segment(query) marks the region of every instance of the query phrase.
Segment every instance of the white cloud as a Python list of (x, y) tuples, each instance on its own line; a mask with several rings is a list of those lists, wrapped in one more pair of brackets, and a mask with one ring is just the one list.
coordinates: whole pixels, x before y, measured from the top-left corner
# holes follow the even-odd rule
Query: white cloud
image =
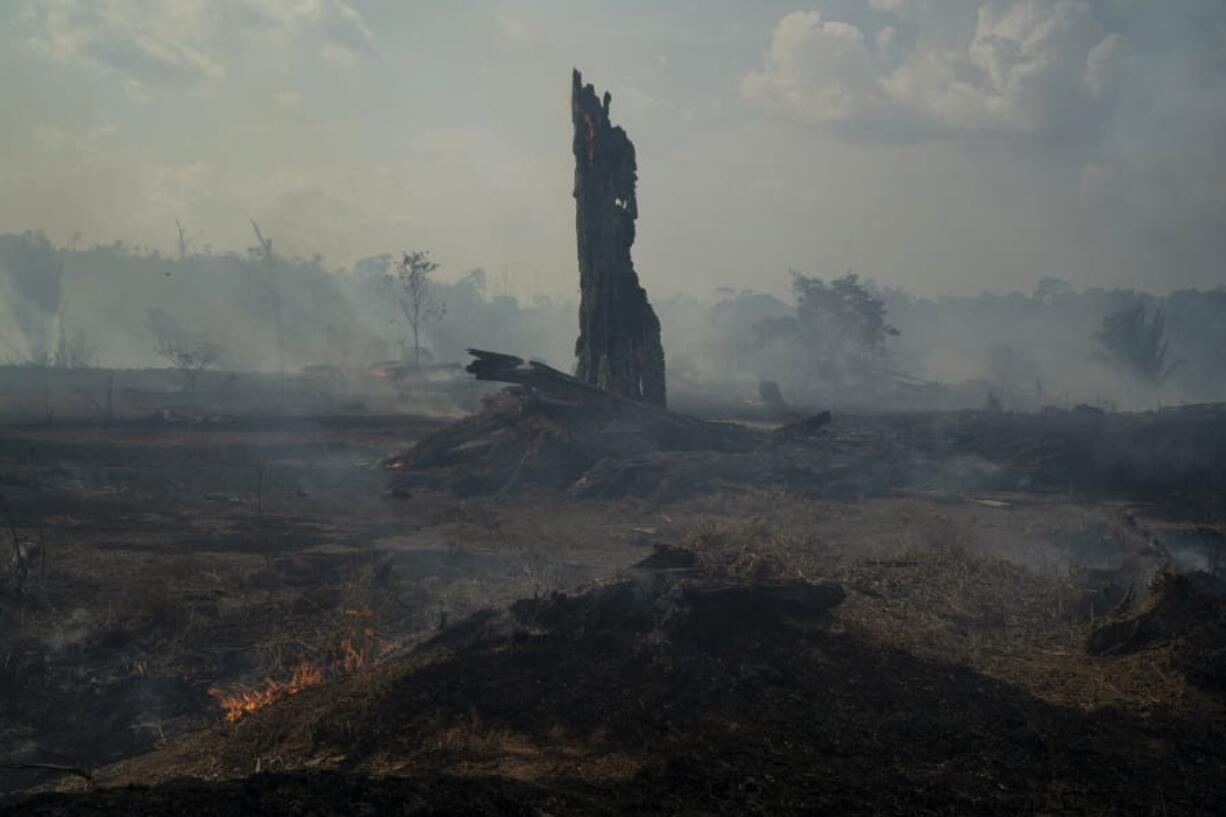
[(530, 39), (529, 33), (527, 28), (523, 21), (518, 18), (511, 15), (504, 10), (496, 14), (496, 22), (501, 33), (507, 38), (514, 41), (524, 42)]
[(124, 88), (125, 92), (129, 99), (134, 103), (140, 105), (148, 104), (154, 101), (154, 97), (143, 83), (134, 78), (129, 78), (125, 81)]
[(324, 42), (319, 48), (319, 56), (325, 60), (334, 64), (344, 67), (351, 67), (357, 63), (359, 59), (359, 55), (343, 46), (330, 42)]
[(1092, 130), (1102, 117), (1120, 73), (1125, 41), (1121, 34), (1107, 32), (1093, 17), (1089, 3), (1078, 0), (1020, 0), (932, 5), (874, 0), (877, 10), (904, 12), (915, 30), (904, 47), (897, 28), (889, 24), (868, 32), (850, 23), (823, 19), (817, 11), (791, 13), (778, 22), (761, 67), (742, 78), (742, 95), (770, 110), (809, 123), (868, 124), (899, 133), (967, 132), (1069, 136)]
[(1096, 99), (1103, 100), (1110, 99), (1118, 89), (1119, 81), (1122, 73), (1121, 64), (1125, 58), (1126, 43), (1122, 36), (1112, 33), (1092, 49), (1087, 58), (1085, 78), (1090, 91)]
[(147, 88), (152, 84), (183, 83), (199, 86), (224, 79), (228, 68), (244, 51), (266, 50), (280, 56), (283, 69), (298, 55), (313, 53), (335, 64), (350, 65), (373, 52), (374, 35), (360, 14), (344, 0), (235, 0), (222, 4), (201, 0), (146, 2), (139, 0), (43, 0), (26, 4), (23, 15), (33, 20), (35, 32), (28, 42), (40, 55), (62, 62), (96, 66), (118, 74), (130, 99), (143, 105), (154, 98)]
[(33, 44), (46, 55), (62, 61), (89, 60), (129, 74), (151, 71), (214, 79), (224, 74), (224, 68), (209, 52), (208, 33), (211, 26), (209, 5), (201, 0), (185, 0), (175, 3), (142, 4), (129, 0), (47, 0), (44, 5), (31, 7), (42, 10), (42, 31), (34, 37)]
[(235, 13), (237, 31), (254, 49), (267, 51), (278, 58), (285, 68), (301, 49), (306, 49), (335, 64), (347, 66), (356, 64), (360, 58), (374, 54), (374, 35), (359, 12), (343, 0), (302, 0), (293, 4), (281, 0), (242, 0), (242, 13)]
[(301, 107), (302, 97), (299, 93), (292, 91), (284, 91), (274, 94), (274, 100), (281, 106), (290, 109), (297, 109)]
[[(1219, 159), (1226, 136), (1226, 7), (1220, 0), (1185, 0), (1171, 4), (1106, 0), (875, 0), (870, 5), (837, 4), (847, 17), (838, 19), (819, 11), (796, 12), (779, 19), (758, 68), (741, 79), (742, 97), (766, 111), (813, 127), (817, 136), (853, 151), (869, 146), (912, 158), (946, 150), (957, 178), (929, 180), (932, 190), (967, 183), (948, 204), (970, 222), (998, 203), (1007, 230), (985, 222), (977, 235), (994, 235), (981, 251), (980, 266), (1005, 268), (998, 249), (1030, 229), (1041, 241), (1050, 261), (1108, 283), (1171, 275), (1202, 282), (1220, 280), (1226, 218), (1226, 164)], [(895, 223), (909, 226), (923, 217), (911, 211)], [(949, 235), (939, 230), (938, 253)], [(1004, 150), (966, 150), (988, 144)]]
[(745, 95), (774, 109), (808, 122), (844, 121), (867, 115), (883, 104), (882, 70), (875, 63), (874, 47), (869, 45), (860, 29), (847, 23), (823, 20), (817, 11), (803, 11), (786, 15), (776, 27), (762, 70), (751, 73), (743, 79), (742, 90)]

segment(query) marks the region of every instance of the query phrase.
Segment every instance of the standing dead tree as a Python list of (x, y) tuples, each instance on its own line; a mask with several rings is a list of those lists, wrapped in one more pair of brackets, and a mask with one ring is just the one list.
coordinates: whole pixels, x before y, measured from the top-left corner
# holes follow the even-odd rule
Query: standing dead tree
[(420, 329), (426, 323), (440, 319), (445, 315), (446, 307), (437, 297), (429, 276), (438, 268), (438, 264), (430, 259), (427, 251), (404, 252), (402, 261), (385, 274), (385, 285), (391, 293), (399, 310), (411, 330), (412, 338), (414, 369), (420, 369)]
[(634, 147), (623, 129), (612, 125), (609, 118), (611, 95), (607, 92), (599, 99), (593, 85), (583, 85), (579, 70), (572, 74), (573, 151), (576, 163), (574, 196), (577, 204), (577, 237), (581, 295), (579, 336), (576, 345), (578, 379), (620, 396), (660, 406), (666, 403), (664, 354), (660, 336), (660, 323), (635, 272), (630, 251), (635, 238), (637, 168)]
[(154, 339), (154, 351), (173, 366), (178, 371), (184, 392), (194, 394), (200, 373), (216, 363), (225, 351), (223, 347), (203, 337), (191, 335), (182, 331), (171, 316), (157, 309), (150, 309), (145, 323)]
[(264, 236), (257, 223), (251, 218), (251, 224), (258, 243), (255, 253), (264, 264), (265, 278), (265, 291), (269, 307), (274, 316), (275, 337), (280, 388), (283, 396), (286, 373), (284, 331), (281, 298), (276, 279), (275, 258), (272, 239)]
[(1138, 302), (1133, 305), (1107, 315), (1096, 335), (1105, 357), (1111, 364), (1147, 385), (1160, 386), (1185, 361), (1179, 360), (1167, 364), (1168, 343), (1165, 337), (1165, 319), (1160, 309), (1155, 309), (1151, 317), (1144, 303)]
[(194, 240), (187, 234), (186, 230), (177, 217), (175, 223), (177, 234), (177, 254), (178, 260), (182, 261), (186, 259), (191, 251), (191, 246)]
[(58, 337), (55, 350), (48, 363), (58, 368), (89, 368), (94, 365), (97, 355), (98, 347), (90, 341), (83, 329), (69, 330), (67, 298), (62, 298), (57, 319), (58, 327)]

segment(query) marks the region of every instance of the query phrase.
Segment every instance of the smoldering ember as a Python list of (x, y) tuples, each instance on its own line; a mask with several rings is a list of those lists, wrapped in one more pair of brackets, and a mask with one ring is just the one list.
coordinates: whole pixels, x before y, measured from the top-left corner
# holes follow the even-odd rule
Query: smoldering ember
[[(298, 229), (254, 192), (247, 254), (214, 250), (193, 229), (226, 200), (190, 173), (156, 196), (172, 228), (170, 251), (13, 231), (0, 236), (0, 288), (8, 310), (0, 388), (0, 815), (471, 814), (1218, 815), (1226, 798), (1226, 289), (1102, 289), (1043, 274), (1014, 294), (912, 295), (883, 271), (861, 278), (808, 239), (788, 247), (811, 272), (760, 268), (712, 296), (671, 294), (696, 282), (663, 262), (706, 268), (798, 201), (779, 192), (778, 213), (708, 225), (699, 248), (661, 236), (725, 204), (740, 215), (745, 154), (712, 154), (680, 123), (731, 117), (684, 52), (637, 63), (590, 42), (591, 63), (632, 66), (604, 92), (571, 72), (571, 155), (565, 155), (564, 73), (554, 72), (552, 119), (515, 115), (509, 130), (540, 129), (545, 159), (492, 148), (494, 136), (447, 169), (462, 189), (470, 161), (507, 173), (448, 213), (496, 271), (460, 272), (461, 245), (430, 239), (428, 210), (397, 210), (394, 246), (337, 271), (299, 247), (375, 218), (338, 188), (327, 228)], [(939, 154), (1092, 151), (1089, 133), (1033, 134), (1067, 109), (1032, 109), (1060, 78), (1047, 75), (1018, 100), (1006, 86), (973, 117), (983, 55), (1050, 12), (1068, 42), (1039, 25), (1024, 46), (1034, 72), (1082, 62), (1068, 105), (1123, 106), (1106, 74), (1151, 52), (1093, 4), (982, 3), (964, 67), (954, 44), (928, 61), (964, 78), (944, 96), (913, 78), (934, 11), (874, 2), (875, 37), (825, 11), (786, 15), (740, 78), (740, 97), (794, 113), (786, 127), (878, 156)], [(436, 187), (403, 195), (447, 210), (452, 194), (427, 167), (465, 135), (388, 134), (391, 113), (362, 119), (372, 88), (331, 89), (337, 71), (404, 70), (383, 28), (402, 18), (376, 4), (332, 2), (295, 18), (284, 59), (327, 62), (316, 96), (296, 91), (233, 128), (255, 140), (282, 115), (347, 149), (334, 165), (364, 166), (389, 138)], [(245, 65), (261, 89), (281, 74), (236, 45), (282, 25), (279, 11), (223, 47), (206, 36), (182, 45), (161, 13), (82, 7), (62, 19), (30, 8), (41, 60), (89, 60), (127, 78), (124, 103), (154, 111), (184, 74), (198, 74), (200, 112), (235, 117), (243, 98), (224, 69)], [(564, 235), (566, 297), (533, 292), (493, 254), (552, 210), (524, 214), (539, 182), (567, 213), (570, 169), (575, 220), (535, 236)], [(421, 106), (445, 85), (456, 122), (542, 107), (537, 85), (458, 95), (452, 79), (429, 71), (394, 88)], [(267, 191), (307, 168), (294, 141), (264, 169), (234, 157), (222, 175), (255, 173)], [(544, 28), (506, 13), (499, 36), (552, 65)], [(130, 52), (175, 76), (140, 81), (112, 61)], [(775, 155), (789, 170), (759, 183), (780, 192), (809, 159)], [(842, 75), (852, 47), (872, 50), (854, 83)], [(155, 154), (178, 126), (144, 119)], [(491, 202), (501, 184), (516, 186), (514, 217)], [(604, 18), (588, 30), (642, 53)], [(925, 103), (938, 110), (885, 137), (873, 129), (920, 114)], [(451, 11), (421, 23), (445, 41)], [(630, 85), (668, 75), (688, 91)], [(101, 135), (89, 161), (110, 161)], [(836, 204), (846, 187), (812, 192)]]

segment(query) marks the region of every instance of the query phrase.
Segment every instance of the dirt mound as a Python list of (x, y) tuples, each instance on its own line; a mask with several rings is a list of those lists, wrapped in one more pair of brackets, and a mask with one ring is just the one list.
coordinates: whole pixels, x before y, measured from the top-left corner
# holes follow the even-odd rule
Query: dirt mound
[(1170, 649), (1173, 664), (1184, 671), (1190, 681), (1210, 690), (1226, 693), (1226, 580), (1201, 572), (1186, 574), (1165, 574), (1160, 577), (1144, 609), (1137, 615), (1108, 623), (1095, 630), (1088, 639), (1087, 650), (1096, 655), (1127, 654), (1158, 647)]
[[(672, 548), (655, 554), (623, 575), (576, 592), (527, 599), (461, 620), (412, 652), (359, 675), (301, 692), (229, 726), (223, 726), (96, 774), (101, 785), (143, 783), (141, 788), (43, 796), (14, 805), (24, 815), (154, 813), (172, 803), (208, 814), (268, 813), (437, 814), (653, 813), (838, 814), (1132, 813), (1215, 814), (1226, 791), (1226, 734), (1212, 718), (1184, 718), (1162, 708), (1141, 713), (1056, 706), (993, 676), (872, 637), (870, 608), (897, 609), (893, 626), (907, 627), (903, 579), (913, 571), (937, 593), (949, 594), (964, 613), (976, 613), (954, 590), (979, 580), (965, 560), (912, 558), (858, 566), (847, 576), (855, 588), (846, 600), (840, 583), (803, 580), (760, 560), (749, 568)], [(1016, 630), (1021, 622), (976, 620), (958, 623), (966, 639), (992, 646), (992, 634)], [(214, 781), (183, 781), (183, 774)], [(1011, 579), (997, 569), (997, 584)]]
[(668, 564), (685, 561), (674, 548), (667, 558), (644, 560), (649, 567), (636, 569), (630, 577), (597, 586), (575, 595), (555, 593), (545, 598), (519, 600), (501, 614), (480, 613), (426, 643), (423, 649), (445, 648), (462, 651), (515, 642), (530, 634), (579, 640), (602, 637), (650, 641), (658, 645), (665, 642), (673, 652), (722, 651), (744, 648), (746, 640), (791, 640), (805, 627), (818, 626), (828, 612), (845, 599), (841, 585), (793, 580), (738, 582), (718, 580), (695, 571), (693, 575), (674, 576), (671, 566), (660, 573), (651, 566), (659, 561)]

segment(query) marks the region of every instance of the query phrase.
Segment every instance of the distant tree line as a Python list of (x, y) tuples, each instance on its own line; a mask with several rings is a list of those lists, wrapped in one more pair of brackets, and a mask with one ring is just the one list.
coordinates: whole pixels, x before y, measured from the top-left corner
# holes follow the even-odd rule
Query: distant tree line
[[(119, 243), (82, 248), (56, 247), (37, 233), (0, 235), (0, 363), (41, 366), (165, 366), (184, 371), (220, 365), (240, 370), (293, 371), (312, 365), (363, 366), (393, 358), (412, 363), (461, 361), (470, 346), (502, 349), (569, 368), (578, 324), (574, 300), (537, 297), (530, 301), (491, 291), (484, 271), (449, 269), (423, 249), (369, 256), (346, 269), (328, 268), (321, 258), (275, 253), (264, 232), (249, 251), (220, 253), (196, 241), (181, 224), (174, 225), (175, 251), (168, 255)], [(1226, 288), (1176, 291), (1163, 296), (1125, 289), (1078, 290), (1058, 278), (1044, 278), (1032, 291), (921, 297), (852, 273), (828, 277), (783, 271), (777, 277), (791, 289), (787, 296), (745, 290), (667, 297), (647, 278), (661, 323), (671, 379), (679, 384), (744, 383), (755, 394), (759, 380), (775, 380), (788, 392), (808, 389), (817, 400), (837, 389), (877, 390), (901, 379), (916, 386), (978, 380), (1018, 403), (1082, 399), (1078, 395), (1131, 393), (1138, 402), (1226, 399)], [(178, 340), (170, 345), (152, 326), (175, 326)]]

